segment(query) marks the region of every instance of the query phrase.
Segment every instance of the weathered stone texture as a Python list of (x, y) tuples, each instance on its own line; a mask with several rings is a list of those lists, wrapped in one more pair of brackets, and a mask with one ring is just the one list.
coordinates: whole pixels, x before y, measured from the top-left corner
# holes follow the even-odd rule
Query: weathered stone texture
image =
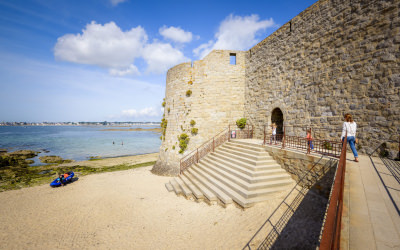
[(352, 114), (359, 127), (357, 136), (360, 140), (360, 152), (370, 152), (391, 135), (400, 133), (400, 98), (399, 94), (400, 62), (399, 36), (400, 32), (400, 0), (386, 1), (382, 0), (372, 1), (354, 1), (320, 0), (294, 18), (271, 35), (249, 50), (246, 65), (245, 115), (256, 127), (256, 137), (262, 138), (262, 128), (264, 124), (270, 124), (272, 110), (278, 106), (284, 114), (284, 124), (288, 126), (304, 126), (325, 127), (329, 130), (319, 135), (327, 138), (338, 139), (339, 133), (331, 131), (341, 130), (342, 115), (347, 112)]
[[(160, 148), (160, 155), (158, 160), (152, 171), (157, 174), (166, 175), (177, 175), (179, 172), (179, 163), (181, 158), (192, 151), (224, 129), (231, 123), (244, 116), (244, 93), (245, 71), (245, 56), (247, 52), (239, 51), (222, 51), (214, 50), (202, 60), (193, 62), (193, 66), (189, 63), (180, 64), (170, 69), (167, 74), (166, 95), (165, 100), (166, 104), (165, 109), (165, 118), (168, 122), (165, 139), (164, 139)], [(178, 137), (183, 133), (187, 133), (190, 137), (188, 147), (183, 154), (178, 153), (180, 149)], [(230, 54), (236, 54), (236, 65), (230, 65)], [(191, 128), (198, 128), (198, 134), (195, 135), (191, 133)], [(186, 94), (187, 90), (191, 90), (192, 94), (188, 97)], [(197, 123), (193, 126), (189, 125), (192, 119)]]
[[(276, 108), (281, 109), (287, 133), (305, 136), (304, 128), (301, 134), (293, 127), (318, 127), (326, 130), (315, 130), (314, 138), (339, 140), (343, 113), (351, 113), (358, 125), (357, 135), (359, 139), (358, 150), (362, 153), (372, 152), (379, 144), (400, 134), (400, 0), (320, 0), (294, 18), (261, 42), (246, 52), (232, 51), (213, 51), (202, 60), (194, 62), (193, 67), (188, 63), (178, 65), (168, 71), (167, 79), (165, 117), (168, 121), (166, 136), (160, 149), (160, 158), (153, 169), (154, 173), (176, 175), (179, 171), (179, 161), (183, 155), (178, 153), (179, 149), (178, 136), (184, 132), (190, 135), (190, 141), (186, 154), (206, 141), (237, 119), (245, 116), (255, 127), (255, 137), (263, 139), (264, 125), (270, 126), (272, 111)], [(197, 135), (190, 134), (190, 120), (194, 120), (199, 131)], [(229, 53), (237, 53), (237, 65), (229, 65)], [(397, 153), (395, 146), (390, 145), (391, 154)], [(191, 97), (186, 97), (186, 92), (189, 88), (192, 92)]]

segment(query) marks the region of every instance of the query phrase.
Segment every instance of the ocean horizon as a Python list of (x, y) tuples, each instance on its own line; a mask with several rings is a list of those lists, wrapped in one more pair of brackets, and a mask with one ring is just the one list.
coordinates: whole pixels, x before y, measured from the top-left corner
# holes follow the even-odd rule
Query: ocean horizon
[[(42, 165), (39, 159), (40, 156), (55, 155), (68, 159), (79, 161), (87, 160), (93, 157), (98, 157), (105, 158), (154, 153), (158, 152), (161, 144), (160, 133), (152, 131), (128, 131), (128, 129), (137, 128), (143, 128), (147, 129), (156, 128), (160, 126), (147, 126), (139, 125), (126, 127), (106, 126), (75, 126), (0, 126), (0, 149), (5, 149), (9, 152), (20, 150), (32, 150), (40, 152), (38, 157), (32, 158), (36, 162), (31, 166)], [(119, 131), (112, 131), (107, 129), (116, 129)]]

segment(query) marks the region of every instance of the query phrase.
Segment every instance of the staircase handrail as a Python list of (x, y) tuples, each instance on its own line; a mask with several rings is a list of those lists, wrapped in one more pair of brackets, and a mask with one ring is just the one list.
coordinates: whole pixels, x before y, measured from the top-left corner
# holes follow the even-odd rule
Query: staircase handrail
[[(197, 163), (205, 156), (210, 152), (215, 152), (215, 148), (216, 148), (225, 142), (230, 140), (231, 136), (231, 125), (233, 124), (228, 124), (228, 127), (223, 130), (213, 137), (205, 142), (200, 146), (183, 157), (181, 158), (180, 163), (180, 174), (181, 174), (194, 163)], [(254, 126), (249, 123), (246, 123), (247, 129), (239, 130), (240, 131), (247, 132), (246, 138), (252, 138), (253, 134)], [(221, 135), (221, 134), (228, 132), (226, 135)], [(212, 147), (210, 146), (212, 141)], [(233, 126), (237, 126), (236, 124)]]
[[(220, 138), (220, 135), (229, 131), (229, 128), (225, 128), (213, 137), (205, 142), (200, 146), (195, 149), (180, 159), (180, 174), (181, 174), (189, 167), (194, 163), (199, 161), (200, 159), (198, 152), (201, 151), (201, 150), (204, 146), (212, 141), (213, 143), (213, 153), (215, 150), (215, 142), (217, 137)], [(223, 142), (229, 140), (229, 132), (226, 136), (226, 140), (223, 140)], [(190, 158), (195, 156), (196, 155), (195, 160)], [(186, 162), (189, 160), (190, 160), (188, 163)], [(217, 147), (219, 146), (218, 144)]]
[[(297, 136), (291, 136), (287, 134), (286, 129), (290, 127), (298, 128), (302, 128), (303, 132), (307, 133), (307, 130), (311, 132), (315, 130), (327, 130), (339, 132), (339, 129), (320, 128), (320, 127), (309, 126), (283, 125), (283, 133), (278, 133), (274, 139), (275, 143), (277, 142), (281, 142), (281, 148), (289, 148), (302, 149), (307, 151), (307, 154), (310, 154), (312, 149), (312, 144), (315, 148), (315, 152), (325, 155), (333, 156), (334, 157), (339, 158), (341, 153), (342, 147), (342, 142), (339, 140), (335, 141), (329, 140), (311, 138), (310, 140), (305, 137)], [(264, 132), (263, 145), (267, 145), (267, 134), (266, 129), (267, 125), (264, 125)]]
[[(303, 181), (313, 170), (325, 156), (321, 155), (317, 162), (304, 174), (300, 177), (298, 181), (296, 181), (296, 185), (289, 191), (283, 200), (275, 209), (268, 218), (255, 233), (252, 237), (242, 249), (243, 250), (247, 249), (251, 250), (252, 249), (250, 245), (255, 238), (267, 224), (268, 222), (276, 229), (275, 232), (279, 233), (271, 221), (271, 219), (278, 210), (282, 205), (290, 206), (287, 202), (288, 199), (294, 190), (296, 190), (300, 193), (303, 193), (298, 188)], [(333, 161), (338, 161), (330, 157), (330, 159), (324, 164), (327, 165), (331, 165)], [(256, 248), (259, 249), (259, 247)]]

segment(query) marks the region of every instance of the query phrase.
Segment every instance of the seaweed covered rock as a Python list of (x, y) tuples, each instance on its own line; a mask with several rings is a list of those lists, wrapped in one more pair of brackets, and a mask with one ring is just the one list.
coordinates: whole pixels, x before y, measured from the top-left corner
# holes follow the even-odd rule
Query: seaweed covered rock
[(37, 152), (30, 150), (20, 150), (15, 152), (7, 153), (7, 152), (0, 154), (0, 167), (26, 167), (30, 164), (33, 162), (30, 160), (27, 161), (26, 159), (32, 158), (38, 155), (38, 152)]
[(39, 157), (39, 158), (42, 163), (68, 163), (73, 161), (71, 160), (65, 160), (60, 157), (60, 156), (43, 156)]

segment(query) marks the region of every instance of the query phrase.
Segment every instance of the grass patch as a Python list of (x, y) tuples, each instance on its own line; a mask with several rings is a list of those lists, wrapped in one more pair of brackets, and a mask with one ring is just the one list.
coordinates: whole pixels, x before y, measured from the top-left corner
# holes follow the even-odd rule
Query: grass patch
[(8, 190), (18, 189), (26, 187), (30, 187), (38, 185), (46, 184), (50, 184), (59, 174), (68, 172), (69, 171), (73, 171), (76, 176), (83, 176), (91, 174), (95, 174), (99, 173), (120, 171), (132, 169), (154, 165), (157, 162), (153, 161), (133, 165), (127, 164), (122, 164), (113, 166), (105, 167), (94, 167), (82, 166), (78, 165), (69, 167), (59, 167), (56, 165), (49, 165), (34, 167), (15, 167), (15, 166), (0, 168), (0, 192)]

